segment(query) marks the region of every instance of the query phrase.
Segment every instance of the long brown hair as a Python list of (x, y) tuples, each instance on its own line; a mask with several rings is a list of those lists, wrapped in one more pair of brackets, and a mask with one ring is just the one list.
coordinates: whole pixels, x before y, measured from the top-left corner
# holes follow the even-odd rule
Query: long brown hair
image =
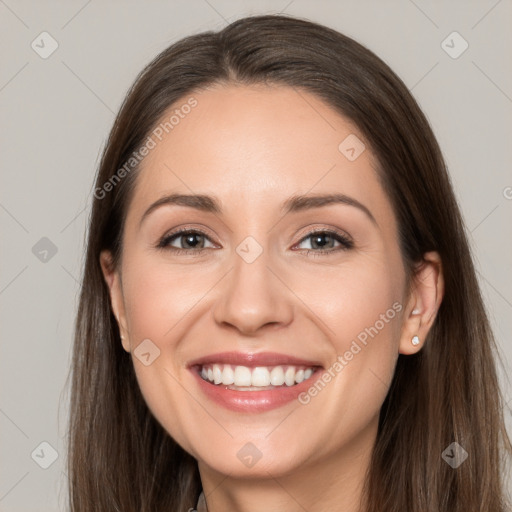
[[(213, 84), (234, 82), (243, 84), (262, 83), (287, 86), (316, 95), (358, 127), (378, 161), (378, 176), (393, 205), (399, 228), (399, 241), (408, 279), (426, 251), (436, 251), (441, 255), (445, 284), (444, 298), (422, 351), (412, 356), (399, 355), (395, 375), (381, 411), (377, 439), (364, 488), (365, 512), (503, 512), (507, 506), (502, 474), (512, 449), (503, 421), (504, 401), (498, 385), (495, 357), (497, 349), (484, 306), (466, 236), (465, 228), (440, 149), (426, 118), (402, 81), (377, 56), (354, 40), (324, 26), (288, 16), (265, 15), (240, 19), (218, 32), (207, 32), (182, 39), (159, 54), (139, 75), (122, 105), (106, 144), (96, 179), (74, 343), (68, 450), (70, 509), (74, 512), (119, 511), (128, 512), (185, 511), (194, 506), (202, 487), (195, 459), (182, 449), (152, 416), (139, 390), (130, 355), (123, 350), (99, 261), (100, 251), (109, 249), (117, 266), (122, 252), (123, 225), (137, 173), (137, 165), (114, 183), (113, 176), (128, 162), (171, 106), (186, 102), (196, 92)], [(455, 470), (440, 455), (454, 441), (467, 451), (468, 459)]]

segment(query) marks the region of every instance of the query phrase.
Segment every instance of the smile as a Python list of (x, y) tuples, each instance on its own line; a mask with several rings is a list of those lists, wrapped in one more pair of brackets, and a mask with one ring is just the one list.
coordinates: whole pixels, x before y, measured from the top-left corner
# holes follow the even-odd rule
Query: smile
[(281, 366), (268, 367), (262, 366), (254, 367), (240, 366), (236, 366), (229, 364), (209, 364), (201, 367), (201, 377), (205, 380), (216, 385), (224, 385), (231, 389), (235, 389), (241, 391), (255, 391), (263, 389), (271, 389), (281, 386), (293, 386), (302, 382), (310, 378), (313, 374), (316, 368), (315, 367)]
[(251, 413), (259, 413), (283, 406), (297, 399), (299, 394), (309, 388), (323, 370), (323, 366), (317, 361), (311, 361), (281, 354), (267, 352), (263, 353), (255, 353), (225, 352), (204, 357), (190, 362), (188, 368), (192, 373), (202, 394), (209, 400), (227, 409), (238, 412)]

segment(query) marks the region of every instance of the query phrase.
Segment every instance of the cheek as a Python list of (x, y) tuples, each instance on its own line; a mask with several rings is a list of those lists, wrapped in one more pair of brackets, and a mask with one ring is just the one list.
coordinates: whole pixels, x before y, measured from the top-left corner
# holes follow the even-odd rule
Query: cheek
[(167, 264), (156, 258), (140, 257), (133, 259), (126, 267), (126, 283), (123, 287), (125, 298), (125, 305), (131, 335), (135, 344), (146, 338), (152, 339), (155, 343), (160, 344), (165, 339), (167, 343), (176, 337), (172, 331), (178, 328), (179, 324), (194, 307), (212, 285), (214, 280), (209, 284), (208, 277), (203, 278), (202, 273), (191, 267), (183, 268)]
[(329, 339), (332, 356), (330, 370), (331, 378), (328, 385), (331, 389), (332, 396), (341, 396), (344, 402), (331, 402), (333, 414), (338, 414), (341, 407), (349, 416), (354, 413), (353, 424), (360, 424), (369, 419), (378, 411), (387, 393), (396, 365), (403, 307), (401, 294), (400, 265), (384, 265), (385, 258), (367, 259), (353, 264), (317, 272), (303, 281), (297, 295), (307, 298), (307, 304), (318, 317), (317, 325), (325, 326), (324, 332)]
[(346, 351), (347, 342), (358, 337), (364, 342), (365, 336), (373, 338), (382, 334), (381, 338), (396, 338), (396, 327), (399, 323), (399, 312), (402, 308), (400, 301), (402, 297), (401, 291), (400, 270), (399, 265), (384, 265), (385, 257), (358, 257), (337, 266), (319, 267), (313, 272), (305, 273), (293, 277), (294, 290), (307, 306), (317, 316), (316, 324), (325, 326), (324, 330), (338, 353)]
[[(188, 437), (183, 426), (191, 423), (186, 414), (190, 406), (190, 396), (181, 384), (187, 371), (180, 341), (186, 339), (193, 326), (190, 320), (201, 306), (201, 300), (218, 280), (211, 272), (201, 272), (193, 265), (178, 267), (165, 262), (164, 258), (151, 258), (135, 252), (124, 260), (123, 275), (123, 293), (134, 367), (141, 392), (149, 409), (166, 430), (171, 433), (177, 442), (190, 451)], [(138, 359), (144, 345), (144, 352), (150, 352), (150, 363), (147, 367)]]
[[(169, 271), (157, 264), (149, 264), (147, 260), (134, 258), (126, 267), (123, 288), (125, 295), (125, 307), (129, 331), (132, 358), (138, 384), (147, 406), (153, 415), (166, 431), (185, 449), (192, 450), (182, 426), (189, 423), (183, 412), (187, 410), (187, 395), (180, 382), (183, 378), (183, 365), (178, 356), (178, 340), (184, 336), (187, 328), (186, 315), (197, 301), (196, 295), (186, 283), (183, 274)], [(146, 352), (150, 354), (146, 361), (146, 366), (143, 356)]]

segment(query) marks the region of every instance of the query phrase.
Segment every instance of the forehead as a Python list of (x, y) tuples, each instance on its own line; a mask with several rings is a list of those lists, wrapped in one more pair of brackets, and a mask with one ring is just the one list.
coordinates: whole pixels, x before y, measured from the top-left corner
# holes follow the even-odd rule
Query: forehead
[[(364, 140), (357, 127), (311, 93), (284, 86), (267, 86), (218, 85), (192, 94), (175, 103), (161, 118), (162, 138), (153, 137), (156, 144), (142, 162), (129, 215), (142, 215), (144, 207), (167, 193), (201, 193), (218, 196), (228, 212), (231, 205), (233, 215), (238, 215), (241, 208), (270, 212), (282, 204), (289, 196), (297, 194), (338, 192), (350, 195), (370, 207), (377, 219), (392, 216), (391, 207), (379, 183), (375, 169), (375, 160), (368, 146), (355, 160), (347, 157), (346, 146), (353, 146), (357, 152), (361, 151)], [(197, 102), (193, 108), (180, 110), (191, 98)], [(173, 124), (168, 122), (174, 113)]]

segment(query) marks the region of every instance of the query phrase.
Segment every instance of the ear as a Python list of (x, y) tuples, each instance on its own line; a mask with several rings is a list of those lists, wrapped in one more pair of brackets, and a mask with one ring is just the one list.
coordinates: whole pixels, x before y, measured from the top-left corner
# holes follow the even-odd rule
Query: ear
[[(423, 260), (418, 266), (412, 279), (408, 302), (404, 313), (399, 350), (401, 354), (410, 355), (418, 352), (424, 345), (426, 337), (435, 319), (444, 294), (444, 279), (441, 258), (437, 252), (432, 251), (424, 254)], [(414, 336), (418, 336), (419, 344), (415, 345), (411, 342)]]
[(110, 300), (113, 313), (117, 321), (123, 347), (128, 352), (130, 352), (130, 346), (123, 297), (122, 286), (120, 273), (113, 267), (111, 251), (103, 250), (100, 255), (100, 263), (104, 278), (109, 289)]

